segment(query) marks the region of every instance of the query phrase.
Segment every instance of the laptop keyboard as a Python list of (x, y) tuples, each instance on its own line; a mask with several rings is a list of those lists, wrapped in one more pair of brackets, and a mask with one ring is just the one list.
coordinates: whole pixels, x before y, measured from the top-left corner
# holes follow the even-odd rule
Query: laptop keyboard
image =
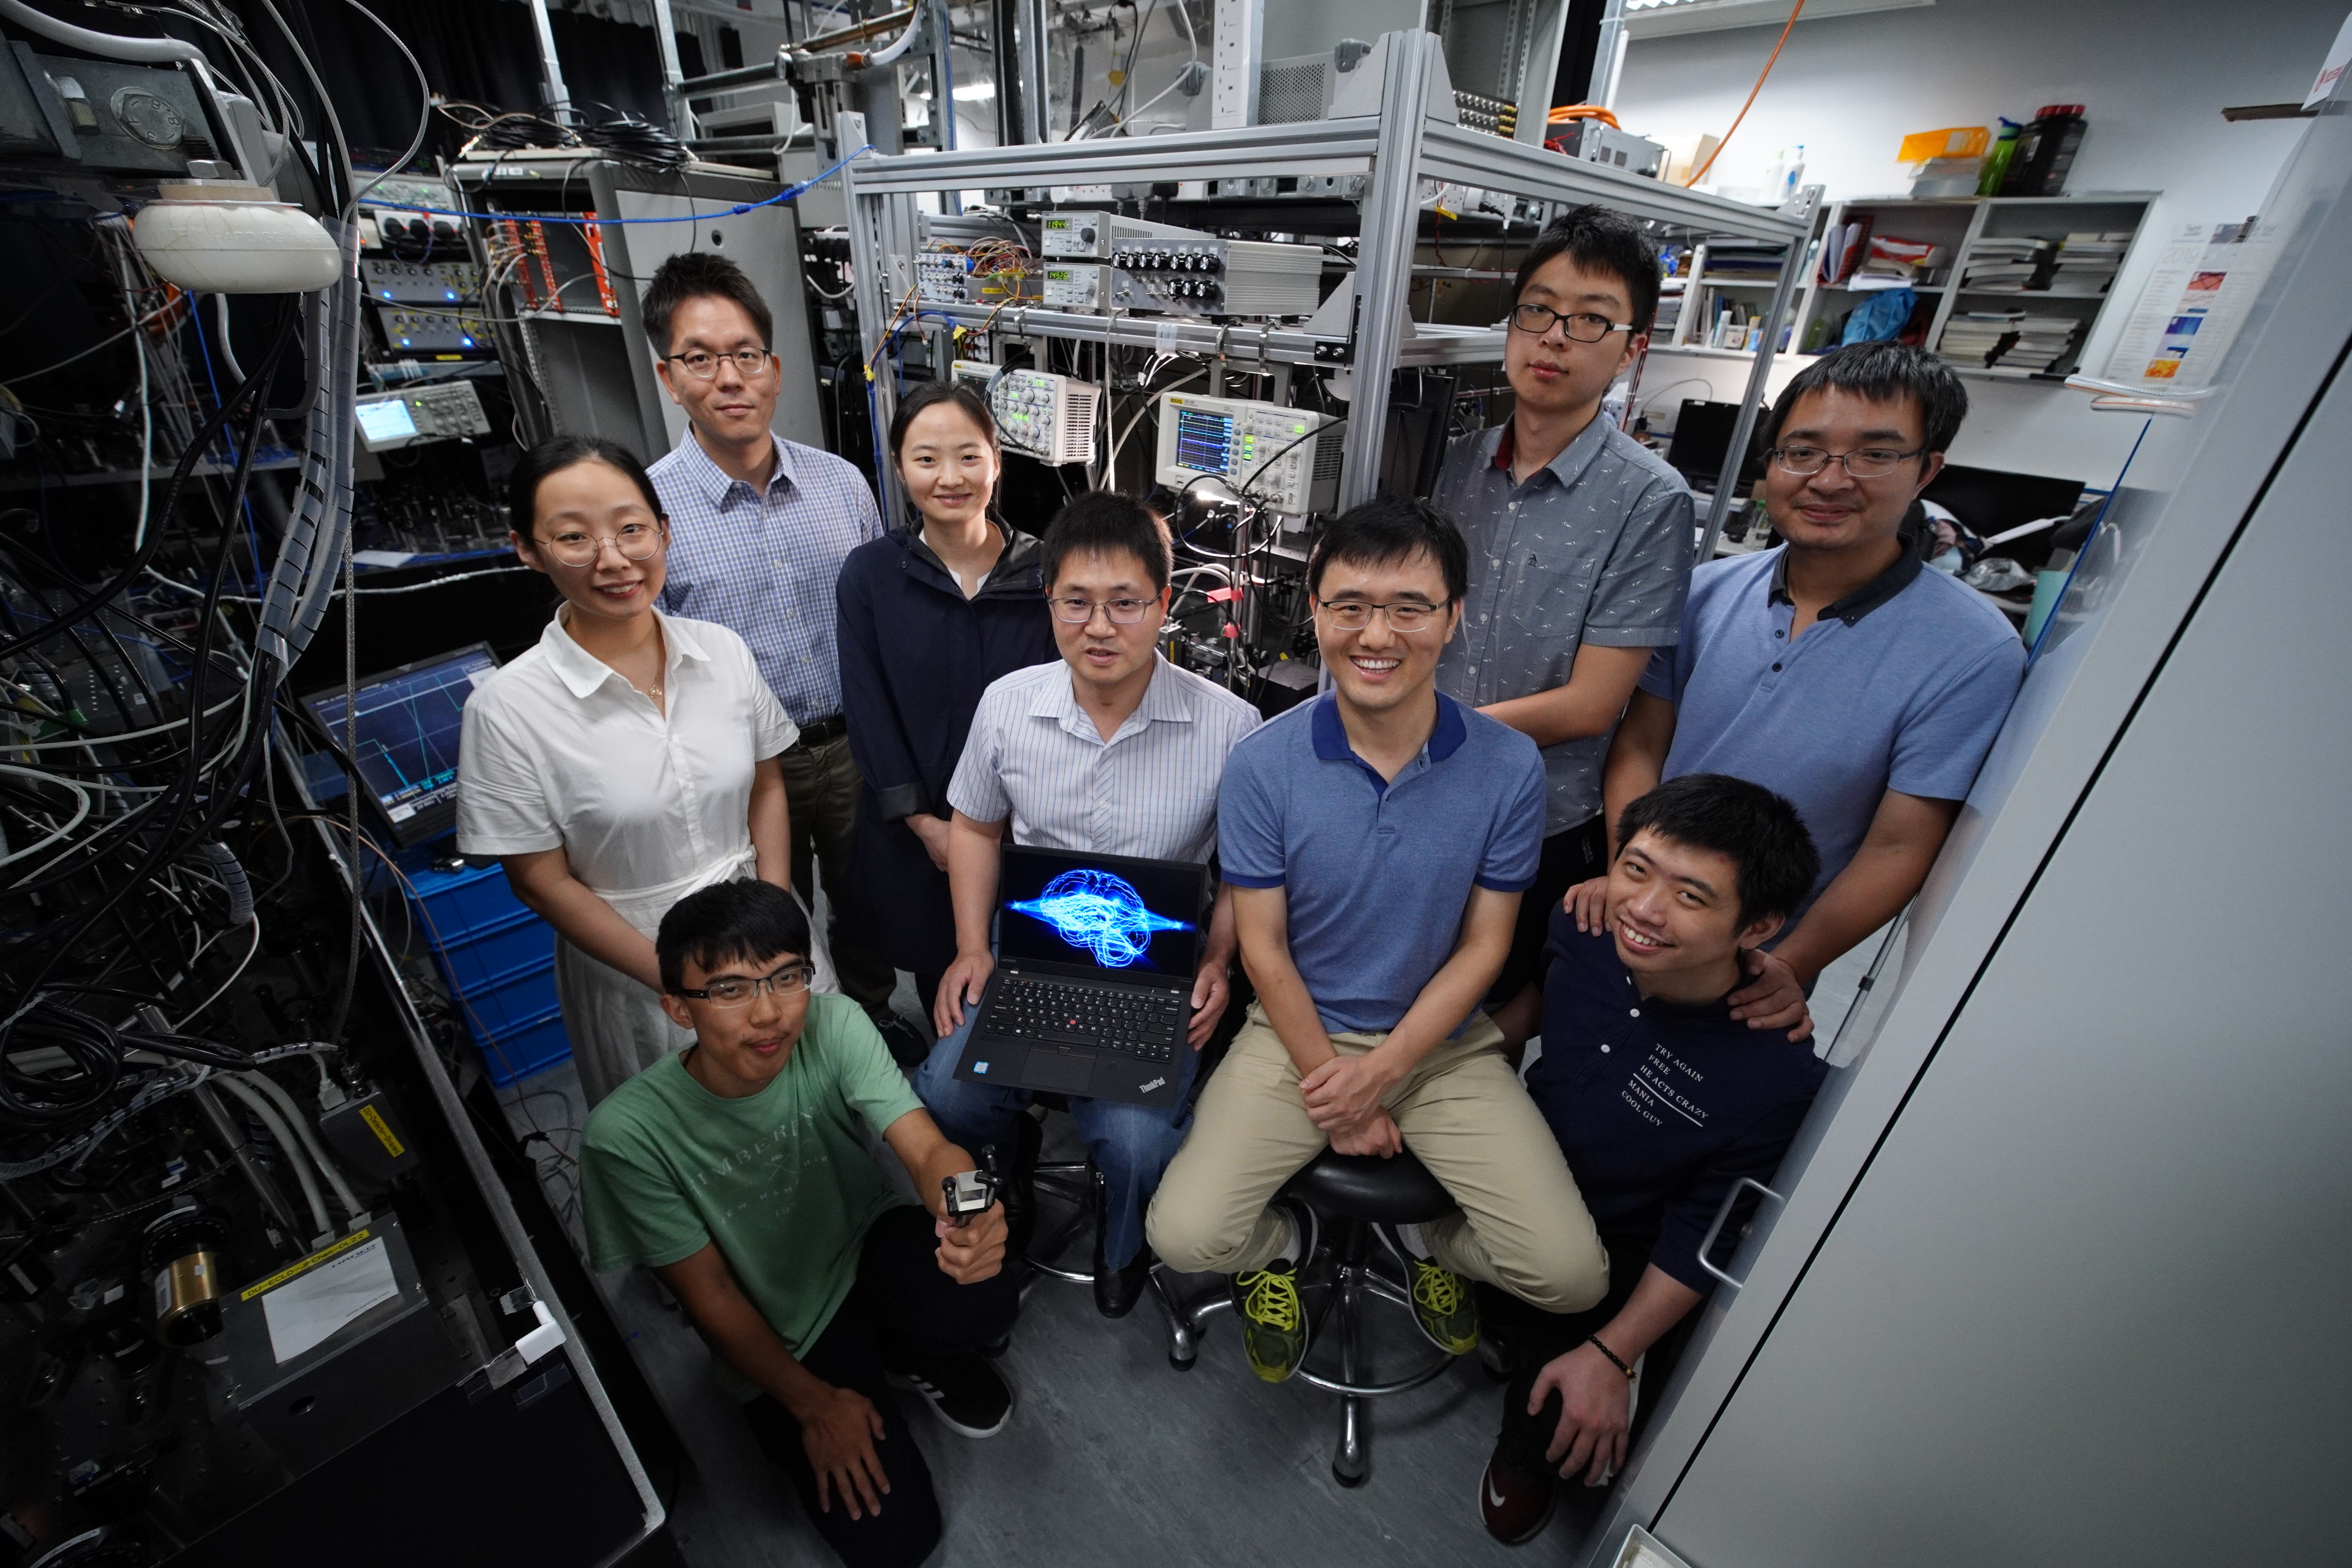
[(1144, 1061), (1170, 1062), (1180, 1043), (1184, 1022), (1183, 995), (1117, 986), (1093, 986), (1053, 978), (1006, 978), (1000, 986), (984, 1025), (991, 1035), (1047, 1043), (1090, 1046), (1117, 1051)]

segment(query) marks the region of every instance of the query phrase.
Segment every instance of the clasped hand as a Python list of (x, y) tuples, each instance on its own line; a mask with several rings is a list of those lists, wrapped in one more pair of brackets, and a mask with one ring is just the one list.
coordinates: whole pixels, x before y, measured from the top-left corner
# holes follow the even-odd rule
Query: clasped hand
[(1403, 1149), (1401, 1133), (1381, 1102), (1398, 1079), (1385, 1056), (1377, 1050), (1358, 1054), (1339, 1054), (1302, 1078), (1299, 1087), (1311, 1121), (1326, 1134), (1335, 1153), (1392, 1157)]
[(1003, 1205), (1000, 1201), (958, 1227), (946, 1219), (935, 1217), (935, 1232), (940, 1239), (937, 1254), (940, 1269), (960, 1284), (971, 1284), (992, 1278), (1000, 1271), (1004, 1259), (1009, 1234)]

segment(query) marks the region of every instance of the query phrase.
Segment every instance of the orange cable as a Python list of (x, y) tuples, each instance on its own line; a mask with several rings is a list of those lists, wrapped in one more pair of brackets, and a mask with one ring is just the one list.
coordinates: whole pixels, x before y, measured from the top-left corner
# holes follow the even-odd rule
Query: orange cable
[(1691, 188), (1705, 175), (1737, 131), (1768, 78), (1795, 22), (1801, 14), (1806, 0), (1797, 0), (1758, 79), (1738, 113), (1717, 147), (1685, 184), (1685, 188)]

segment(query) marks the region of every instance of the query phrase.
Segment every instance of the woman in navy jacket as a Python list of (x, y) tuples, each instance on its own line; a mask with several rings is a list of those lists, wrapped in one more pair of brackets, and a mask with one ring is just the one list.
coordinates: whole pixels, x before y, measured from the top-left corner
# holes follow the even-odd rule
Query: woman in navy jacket
[(934, 382), (909, 387), (887, 432), (892, 460), (919, 518), (850, 552), (836, 585), (841, 678), (850, 745), (863, 782), (852, 857), (853, 919), (866, 940), (898, 967), (913, 972), (927, 1018), (939, 978), (954, 957), (955, 939), (945, 860), (949, 785), (982, 690), (1003, 674), (1057, 658), (1040, 578), (1039, 541), (1003, 523), (992, 504), (1002, 459), (986, 399), (968, 385)]

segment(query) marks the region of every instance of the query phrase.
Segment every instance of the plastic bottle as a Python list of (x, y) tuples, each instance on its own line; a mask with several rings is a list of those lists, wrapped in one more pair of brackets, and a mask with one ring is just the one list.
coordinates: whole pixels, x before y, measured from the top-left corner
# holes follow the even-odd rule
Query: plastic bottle
[(2083, 104), (2054, 104), (2043, 106), (2021, 132), (2000, 194), (2005, 195), (2048, 196), (2061, 194), (2086, 127)]
[(2000, 194), (2006, 174), (2017, 151), (2021, 125), (2002, 115), (2000, 119), (2000, 127), (1993, 144), (1985, 156), (1977, 193), (1980, 196), (1989, 197)]

